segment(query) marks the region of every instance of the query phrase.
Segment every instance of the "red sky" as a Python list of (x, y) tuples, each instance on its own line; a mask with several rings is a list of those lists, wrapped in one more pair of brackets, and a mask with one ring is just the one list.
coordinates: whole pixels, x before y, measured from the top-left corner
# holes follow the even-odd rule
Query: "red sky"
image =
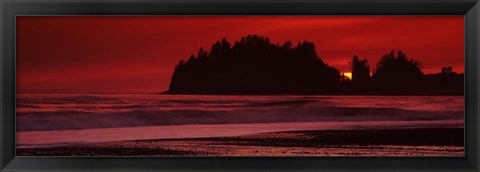
[(369, 60), (370, 66), (374, 67), (381, 56), (391, 50), (403, 50), (409, 58), (414, 58), (424, 63), (423, 73), (438, 73), (442, 66), (453, 66), (454, 71), (461, 73), (464, 71), (464, 16), (260, 16), (143, 16), (139, 17), (99, 16), (80, 17), (76, 16), (54, 17), (22, 16), (17, 18), (17, 91), (22, 92), (104, 93), (144, 93), (161, 92), (167, 90), (175, 65), (182, 59), (187, 59), (192, 54), (196, 54), (201, 46), (209, 50), (213, 43), (225, 37), (231, 43), (249, 34), (256, 34), (269, 37), (272, 42), (282, 44), (290, 39), (294, 43), (305, 40), (314, 42), (319, 56), (328, 64), (337, 68), (341, 72), (350, 72), (348, 63), (354, 54)]

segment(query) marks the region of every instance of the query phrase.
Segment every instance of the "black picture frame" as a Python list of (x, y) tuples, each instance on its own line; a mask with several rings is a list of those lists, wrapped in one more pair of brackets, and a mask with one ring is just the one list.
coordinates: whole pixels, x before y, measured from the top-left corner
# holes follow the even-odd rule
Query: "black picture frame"
[[(480, 7), (479, 0), (274, 0), (96, 0), (0, 0), (0, 39), (1, 68), (0, 73), (0, 114), (0, 171), (117, 171), (121, 170), (134, 171), (337, 171), (466, 171), (470, 172), (479, 171), (480, 159), (480, 152), (479, 89), (479, 82), (480, 52), (479, 48), (480, 34)], [(15, 17), (21, 15), (464, 15), (465, 19), (465, 157), (307, 157), (173, 157), (20, 157), (15, 156), (15, 57)]]

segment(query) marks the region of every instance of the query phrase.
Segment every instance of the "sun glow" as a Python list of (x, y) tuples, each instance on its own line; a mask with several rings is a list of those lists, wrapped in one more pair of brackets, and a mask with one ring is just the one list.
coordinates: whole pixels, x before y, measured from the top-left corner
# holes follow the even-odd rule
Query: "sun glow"
[(347, 78), (351, 80), (352, 78), (352, 73), (350, 72), (346, 72), (342, 74)]

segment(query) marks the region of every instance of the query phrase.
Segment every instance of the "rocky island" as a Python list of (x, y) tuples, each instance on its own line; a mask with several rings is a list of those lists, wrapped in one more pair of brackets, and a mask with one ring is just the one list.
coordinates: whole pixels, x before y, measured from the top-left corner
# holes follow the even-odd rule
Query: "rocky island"
[(193, 55), (187, 60), (182, 60), (178, 63), (172, 76), (169, 88), (164, 94), (192, 94), (215, 95), (341, 95), (347, 94), (352, 95), (463, 95), (463, 88), (464, 74), (456, 74), (450, 66), (442, 68), (441, 73), (425, 75), (422, 71), (422, 63), (414, 59), (408, 58), (403, 51), (392, 51), (384, 55), (377, 64), (376, 70), (371, 71), (367, 59), (360, 59), (355, 54), (350, 63), (352, 67), (352, 78), (346, 78), (335, 68), (327, 64), (317, 55), (315, 46), (312, 42), (304, 41), (293, 46), (291, 41), (286, 42), (282, 45), (271, 43), (269, 38), (256, 35), (249, 35), (231, 45), (225, 38), (212, 45), (210, 52), (200, 48), (197, 55)]

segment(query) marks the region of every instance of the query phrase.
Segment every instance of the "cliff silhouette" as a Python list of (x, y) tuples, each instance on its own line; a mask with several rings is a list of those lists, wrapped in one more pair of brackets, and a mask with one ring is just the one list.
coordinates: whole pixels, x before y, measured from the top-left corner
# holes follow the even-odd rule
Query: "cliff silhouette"
[(451, 67), (442, 68), (441, 73), (425, 75), (422, 71), (422, 63), (414, 59), (409, 59), (403, 51), (392, 51), (382, 56), (372, 73), (367, 58), (362, 59), (354, 55), (350, 63), (352, 67), (352, 79), (350, 80), (341, 75), (339, 71), (323, 62), (317, 54), (313, 43), (305, 41), (299, 43), (295, 46), (289, 41), (281, 45), (271, 43), (268, 38), (256, 35), (249, 35), (231, 45), (225, 38), (215, 43), (209, 51), (200, 48), (197, 55), (193, 55), (186, 61), (182, 60), (178, 63), (172, 76), (169, 89), (163, 93), (168, 94), (201, 94), (224, 95), (268, 95), (291, 94), (350, 94), (373, 95), (463, 95), (463, 81), (464, 75), (455, 73)]
[(401, 51), (392, 51), (382, 56), (382, 57), (377, 64), (376, 69), (370, 77), (370, 68), (367, 59), (360, 60), (357, 56), (354, 55), (351, 62), (352, 68), (352, 81), (343, 81), (343, 90), (338, 94), (393, 95), (464, 95), (464, 74), (458, 74), (453, 71), (452, 67), (443, 67), (440, 73), (425, 75), (422, 71), (422, 63), (414, 59), (409, 59), (405, 53)]
[(170, 89), (165, 93), (174, 94), (282, 94), (331, 94), (337, 91), (338, 87), (338, 79), (340, 75), (338, 70), (326, 64), (318, 57), (313, 43), (309, 42), (302, 42), (293, 48), (291, 42), (287, 42), (283, 45), (271, 44), (268, 38), (255, 35), (249, 35), (236, 42), (232, 46), (224, 39), (215, 43), (209, 53), (201, 48), (196, 56), (192, 55), (188, 61), (180, 61), (176, 67), (171, 80)]
[(380, 60), (377, 64), (377, 69), (372, 76), (372, 84), (376, 92), (380, 93), (391, 94), (399, 94), (403, 93), (408, 94), (414, 94), (421, 90), (423, 86), (422, 85), (424, 74), (421, 70), (423, 64), (413, 59), (408, 59), (402, 51), (398, 51), (396, 57), (394, 51), (392, 51), (388, 54), (385, 54)]

